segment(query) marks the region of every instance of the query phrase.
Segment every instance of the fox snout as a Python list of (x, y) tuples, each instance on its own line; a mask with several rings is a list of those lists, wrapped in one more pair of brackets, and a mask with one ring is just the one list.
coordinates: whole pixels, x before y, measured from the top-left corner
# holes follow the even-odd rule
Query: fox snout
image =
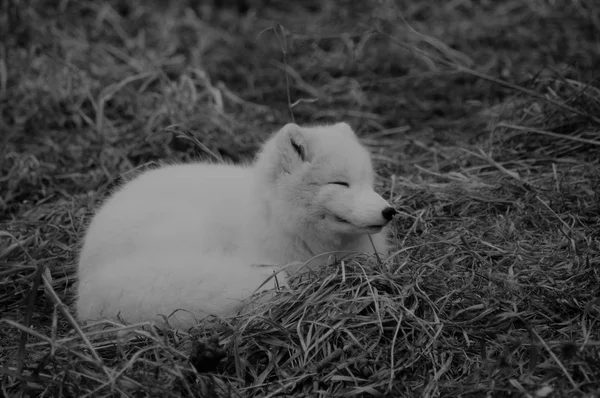
[(335, 200), (329, 203), (328, 209), (337, 219), (353, 226), (361, 230), (369, 230), (380, 229), (387, 225), (394, 217), (397, 213), (397, 210), (390, 206), (390, 204), (372, 189), (365, 189), (363, 190), (350, 190), (346, 192), (342, 191), (343, 195), (341, 195)]
[(390, 206), (390, 204), (382, 197), (374, 191), (364, 191), (359, 200), (360, 205), (357, 207), (364, 209), (364, 212), (358, 211), (355, 214), (362, 221), (372, 225), (379, 225), (386, 226), (394, 217), (398, 213), (396, 209)]

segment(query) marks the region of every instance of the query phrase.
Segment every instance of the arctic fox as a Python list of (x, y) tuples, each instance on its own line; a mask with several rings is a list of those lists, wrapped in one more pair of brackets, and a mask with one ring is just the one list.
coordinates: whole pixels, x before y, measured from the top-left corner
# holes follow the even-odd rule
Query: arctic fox
[(79, 320), (121, 317), (130, 322), (169, 319), (170, 325), (183, 329), (194, 325), (195, 320), (210, 314), (225, 316), (235, 314), (243, 300), (248, 297), (272, 275), (275, 268), (313, 259), (311, 265), (325, 262), (328, 254), (355, 252), (388, 252), (387, 225), (397, 212), (373, 188), (374, 174), (370, 156), (347, 123), (306, 127), (289, 123), (266, 142), (252, 164), (240, 165), (202, 163), (171, 165), (145, 172), (127, 183), (108, 199), (93, 218), (86, 233), (78, 264), (79, 281), (76, 309)]

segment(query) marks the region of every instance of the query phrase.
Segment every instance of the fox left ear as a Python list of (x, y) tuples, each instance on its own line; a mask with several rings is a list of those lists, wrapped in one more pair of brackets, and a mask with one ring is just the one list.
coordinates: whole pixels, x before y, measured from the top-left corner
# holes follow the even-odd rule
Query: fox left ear
[(356, 136), (356, 134), (355, 132), (349, 124), (345, 122), (339, 122), (337, 123), (336, 123), (334, 127), (335, 127), (346, 132), (351, 135)]

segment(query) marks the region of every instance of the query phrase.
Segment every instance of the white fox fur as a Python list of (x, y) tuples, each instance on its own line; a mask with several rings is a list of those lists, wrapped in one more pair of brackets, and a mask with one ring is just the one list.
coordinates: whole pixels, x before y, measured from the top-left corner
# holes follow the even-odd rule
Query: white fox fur
[(178, 310), (168, 321), (173, 327), (186, 328), (208, 314), (227, 316), (239, 309), (241, 301), (250, 296), (273, 272), (273, 267), (257, 266), (263, 264), (279, 267), (295, 262), (304, 262), (322, 253), (355, 251), (372, 252), (369, 233), (378, 252), (387, 254), (386, 225), (396, 212), (373, 189), (374, 174), (369, 154), (346, 122), (332, 125), (304, 127), (289, 123), (267, 141), (251, 165), (210, 164), (204, 163), (172, 165), (148, 171), (128, 182), (108, 199), (93, 218), (86, 234), (78, 265), (79, 282), (76, 309), (79, 320), (121, 317), (130, 322), (162, 319), (159, 314), (167, 316)]

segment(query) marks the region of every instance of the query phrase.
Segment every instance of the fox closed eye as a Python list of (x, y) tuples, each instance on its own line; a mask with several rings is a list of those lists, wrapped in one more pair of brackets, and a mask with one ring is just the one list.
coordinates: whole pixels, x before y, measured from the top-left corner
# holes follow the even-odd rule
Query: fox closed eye
[(331, 184), (340, 185), (343, 186), (349, 188), (349, 183), (342, 181), (335, 181), (328, 183)]

